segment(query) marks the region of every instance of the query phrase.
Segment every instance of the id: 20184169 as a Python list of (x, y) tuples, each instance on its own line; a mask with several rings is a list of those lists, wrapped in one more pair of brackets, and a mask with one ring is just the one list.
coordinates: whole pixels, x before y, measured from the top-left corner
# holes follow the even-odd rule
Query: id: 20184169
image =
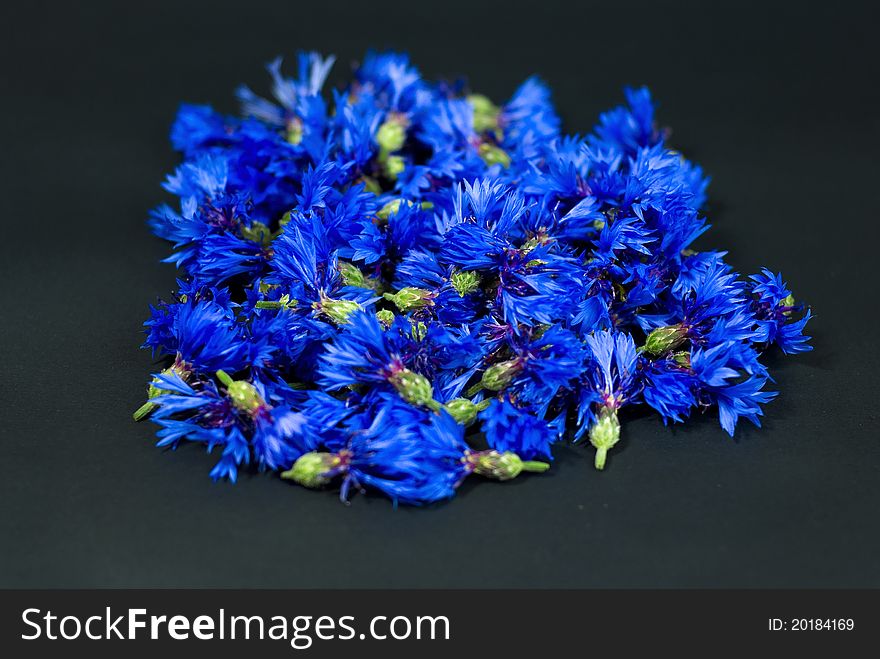
[(778, 618), (770, 618), (768, 621), (768, 631), (853, 631), (855, 627), (854, 619), (850, 618), (791, 618), (786, 620)]

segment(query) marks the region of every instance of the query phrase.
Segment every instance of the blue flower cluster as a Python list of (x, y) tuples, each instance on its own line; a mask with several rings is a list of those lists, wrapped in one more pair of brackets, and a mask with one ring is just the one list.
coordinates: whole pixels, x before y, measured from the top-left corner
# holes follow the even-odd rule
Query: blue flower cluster
[(547, 87), (530, 78), (501, 106), (456, 84), (427, 82), (401, 53), (369, 53), (345, 89), (322, 93), (333, 59), (301, 53), (296, 78), (283, 75), (280, 60), (271, 63), (272, 100), (240, 87), (241, 117), (223, 116), (206, 106), (183, 105), (172, 129), (172, 144), (185, 158), (163, 187), (180, 198), (179, 208), (163, 205), (151, 213), (151, 230), (175, 246), (169, 259), (182, 273), (174, 299), (152, 306), (145, 345), (168, 361), (150, 383), (148, 400), (134, 415), (159, 424), (159, 445), (173, 448), (183, 441), (200, 442), (220, 456), (210, 475), (234, 481), (242, 468), (274, 471), (309, 488), (338, 483), (345, 500), (354, 488), (380, 491), (399, 503), (423, 503), (450, 497), (469, 474), (504, 480), (548, 469), (554, 442), (590, 440), (599, 470), (620, 436), (619, 410), (629, 405), (648, 405), (667, 422), (683, 422), (694, 412), (717, 406), (722, 427), (732, 436), (740, 416), (760, 426), (761, 406), (777, 394), (764, 388), (770, 378), (758, 356), (773, 343), (786, 354), (810, 350), (803, 332), (811, 312), (795, 300), (780, 276), (767, 270), (743, 279), (724, 261), (725, 252), (690, 249), (708, 226), (701, 213), (707, 181), (701, 170), (667, 145), (647, 89), (626, 90), (627, 104), (602, 114), (592, 135), (564, 136)]

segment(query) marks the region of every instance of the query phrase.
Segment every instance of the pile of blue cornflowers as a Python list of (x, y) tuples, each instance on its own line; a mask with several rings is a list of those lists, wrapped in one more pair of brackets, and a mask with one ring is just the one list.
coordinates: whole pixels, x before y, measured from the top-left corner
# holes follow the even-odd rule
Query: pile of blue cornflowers
[(148, 401), (134, 415), (159, 424), (159, 446), (175, 448), (183, 441), (199, 442), (218, 457), (210, 476), (235, 481), (240, 471), (272, 471), (307, 487), (339, 485), (344, 500), (356, 489), (380, 491), (397, 502), (422, 503), (448, 498), (471, 474), (501, 480), (548, 469), (556, 441), (591, 443), (598, 470), (620, 437), (620, 411), (628, 406), (648, 405), (668, 424), (717, 406), (721, 425), (732, 436), (740, 416), (760, 426), (761, 406), (777, 394), (764, 388), (770, 378), (758, 356), (773, 343), (786, 354), (810, 350), (803, 332), (811, 312), (796, 301), (780, 276), (767, 270), (743, 279), (724, 262), (725, 251), (693, 251), (691, 243), (709, 227), (701, 213), (707, 181), (701, 170), (668, 147), (647, 88), (626, 91), (627, 103), (602, 115), (592, 135), (564, 136), (547, 87), (530, 78), (501, 106), (456, 84), (426, 82), (403, 54), (368, 54), (344, 91), (321, 92), (334, 59), (302, 53), (295, 79), (283, 76), (280, 61), (271, 63), (272, 101), (240, 87), (241, 117), (224, 116), (205, 106), (182, 106), (170, 138), (185, 159), (163, 187), (180, 198), (179, 208), (162, 205), (151, 214), (152, 231), (175, 245), (169, 260), (181, 270), (177, 294), (151, 308), (146, 345), (167, 360), (150, 384)]

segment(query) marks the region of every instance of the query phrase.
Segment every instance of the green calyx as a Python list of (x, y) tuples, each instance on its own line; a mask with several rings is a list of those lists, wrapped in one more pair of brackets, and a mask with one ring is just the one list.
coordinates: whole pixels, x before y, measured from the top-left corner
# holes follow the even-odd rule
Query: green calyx
[(478, 149), (478, 153), (481, 159), (490, 167), (496, 164), (500, 164), (504, 168), (510, 167), (511, 162), (511, 158), (505, 151), (498, 146), (488, 142), (483, 142)]
[(310, 452), (302, 455), (295, 461), (291, 469), (280, 474), (282, 478), (293, 481), (308, 488), (316, 488), (328, 485), (342, 461), (338, 455), (325, 452)]
[(497, 392), (502, 390), (508, 386), (522, 369), (524, 365), (524, 361), (520, 357), (493, 365), (484, 371), (481, 380), (466, 391), (465, 396), (469, 398), (475, 395), (484, 389)]
[(415, 341), (420, 341), (424, 340), (427, 335), (427, 325), (421, 321), (411, 322), (411, 328), (410, 333), (412, 337)]
[(398, 177), (405, 169), (405, 160), (400, 156), (394, 155), (390, 155), (385, 158), (382, 161), (383, 172), (387, 178), (393, 181), (396, 181)]
[(590, 443), (597, 449), (594, 465), (597, 470), (603, 470), (605, 465), (608, 450), (614, 446), (620, 439), (620, 424), (617, 415), (616, 409), (612, 408), (604, 407), (597, 416), (595, 421), (589, 432)]
[(373, 290), (378, 292), (381, 287), (380, 283), (377, 279), (366, 276), (357, 266), (352, 263), (344, 261), (339, 261), (337, 267), (342, 279), (344, 285)]
[(477, 272), (471, 271), (455, 271), (452, 275), (450, 280), (451, 284), (461, 298), (477, 290), (480, 284), (480, 278)]
[(405, 161), (403, 157), (393, 154), (403, 148), (406, 141), (406, 130), (409, 122), (405, 115), (397, 113), (389, 113), (388, 117), (379, 127), (376, 134), (376, 141), (379, 147), (378, 160), (385, 177), (393, 181), (405, 170)]
[(474, 472), (485, 477), (503, 481), (510, 480), (517, 477), (522, 472), (542, 473), (548, 470), (550, 466), (548, 463), (537, 461), (524, 461), (515, 453), (509, 451), (501, 453), (494, 450), (472, 452), (466, 459), (473, 465)]
[(385, 309), (383, 309), (376, 312), (376, 316), (379, 321), (384, 327), (386, 329), (391, 326), (394, 321), (395, 316), (393, 311)]
[(292, 118), (287, 124), (285, 135), (285, 138), (287, 142), (293, 145), (297, 145), (301, 143), (303, 136), (303, 122), (298, 118)]
[(218, 370), (215, 374), (217, 378), (226, 388), (227, 394), (235, 408), (245, 413), (252, 414), (262, 407), (267, 405), (252, 383), (241, 380), (233, 380), (224, 370)]
[(484, 373), (481, 380), (483, 388), (493, 391), (499, 391), (507, 387), (522, 369), (523, 365), (521, 359), (514, 359), (490, 366)]
[(443, 405), (443, 409), (449, 413), (457, 423), (462, 425), (467, 426), (475, 421), (479, 410), (478, 405), (466, 398), (456, 398)]
[(404, 116), (392, 113), (379, 127), (376, 134), (376, 141), (380, 149), (380, 158), (401, 149), (404, 145), (406, 140), (406, 127), (408, 122)]
[(260, 300), (255, 303), (255, 308), (260, 309), (272, 310), (285, 309), (290, 310), (295, 308), (298, 304), (297, 300), (290, 298), (289, 294), (284, 294), (277, 301), (273, 300)]
[(355, 301), (342, 299), (338, 300), (322, 295), (320, 301), (313, 303), (313, 308), (328, 317), (334, 322), (339, 325), (347, 323), (350, 316), (354, 312), (362, 309), (361, 305)]
[(363, 183), (365, 191), (370, 192), (376, 195), (380, 195), (382, 193), (382, 189), (379, 183), (372, 177), (367, 176), (363, 176), (358, 182)]
[(664, 354), (681, 346), (687, 340), (687, 330), (680, 324), (667, 326), (654, 329), (648, 334), (643, 350), (653, 356), (659, 356)]
[[(132, 415), (134, 420), (138, 422), (148, 417), (154, 411), (157, 405), (151, 400), (167, 392), (156, 385), (161, 384), (161, 380), (157, 377), (153, 378), (148, 388), (148, 401), (139, 407)], [(185, 381), (190, 377), (191, 373), (183, 362), (179, 357), (172, 365), (161, 372), (162, 375), (176, 374), (180, 378)]]
[(266, 247), (270, 245), (274, 236), (270, 228), (265, 224), (258, 221), (254, 221), (248, 226), (242, 226), (239, 230), (241, 237)]
[(414, 309), (420, 308), (433, 305), (433, 299), (435, 295), (432, 291), (411, 287), (406, 287), (395, 293), (385, 293), (383, 297), (396, 305), (401, 312), (405, 313)]
[(499, 118), (500, 110), (487, 96), (480, 94), (472, 94), (467, 96), (467, 100), (473, 108), (473, 128), (476, 133), (483, 133), (491, 131), (497, 132), (499, 127)]
[(412, 405), (421, 405), (438, 412), (441, 407), (439, 403), (433, 399), (433, 388), (431, 382), (424, 376), (405, 368), (394, 373), (389, 377), (389, 381), (403, 399)]
[[(400, 198), (396, 198), (388, 202), (376, 213), (376, 217), (383, 221), (387, 221), (391, 215), (398, 213), (402, 205), (410, 206), (414, 206), (416, 202)], [(433, 208), (433, 202), (420, 202), (419, 207), (423, 210), (427, 210)]]

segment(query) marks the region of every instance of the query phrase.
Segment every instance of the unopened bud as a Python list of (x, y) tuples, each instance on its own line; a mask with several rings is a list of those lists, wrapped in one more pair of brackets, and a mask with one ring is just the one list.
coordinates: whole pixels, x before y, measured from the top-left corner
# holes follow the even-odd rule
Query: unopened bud
[[(376, 217), (382, 220), (388, 220), (391, 215), (397, 213), (400, 209), (401, 205), (414, 206), (415, 202), (399, 198), (395, 198), (383, 205), (383, 207), (376, 212)], [(421, 202), (419, 205), (420, 209), (425, 210), (433, 208), (433, 202)]]
[(298, 118), (293, 118), (288, 122), (285, 137), (287, 142), (293, 145), (298, 145), (302, 141), (303, 133), (303, 122)]
[(467, 98), (473, 109), (473, 128), (476, 133), (481, 133), (489, 131), (494, 131), (498, 129), (499, 108), (493, 104), (489, 98), (481, 94), (471, 94)]
[(412, 404), (417, 405), (423, 405), (432, 408), (440, 407), (433, 399), (433, 388), (429, 380), (424, 376), (405, 368), (392, 374), (389, 379), (390, 382), (398, 392), (403, 399)]
[(282, 478), (293, 481), (308, 488), (317, 488), (328, 484), (336, 474), (342, 461), (338, 455), (325, 452), (310, 452), (302, 455), (295, 461), (291, 469), (280, 474)]
[(498, 164), (505, 168), (509, 167), (511, 163), (511, 158), (503, 149), (498, 146), (485, 141), (478, 147), (478, 153), (481, 159), (485, 162), (487, 166), (492, 166)]
[(380, 322), (386, 329), (391, 326), (394, 321), (395, 316), (393, 312), (389, 310), (383, 309), (376, 312), (376, 317)]
[(538, 461), (524, 461), (515, 453), (509, 451), (501, 453), (494, 450), (472, 452), (468, 457), (468, 461), (473, 465), (474, 472), (488, 478), (504, 481), (515, 478), (524, 471), (540, 473), (549, 469), (550, 464)]
[(273, 237), (271, 229), (264, 223), (258, 221), (254, 221), (248, 226), (242, 226), (239, 230), (240, 234), (244, 239), (252, 241), (265, 247), (269, 245), (272, 241)]
[(405, 170), (405, 160), (400, 156), (392, 155), (385, 158), (383, 166), (384, 172), (387, 178), (395, 181), (401, 173)]
[(227, 394), (235, 407), (241, 411), (248, 413), (253, 413), (265, 404), (254, 385), (246, 381), (236, 380), (227, 386)]
[(522, 361), (518, 358), (490, 366), (484, 373), (481, 380), (482, 387), (494, 391), (500, 391), (510, 384), (514, 378), (522, 369)]
[(344, 261), (339, 261), (337, 267), (342, 279), (344, 285), (367, 289), (376, 290), (379, 288), (379, 283), (376, 279), (366, 276), (357, 266), (352, 263)]
[(467, 426), (475, 421), (478, 413), (478, 409), (476, 404), (466, 398), (457, 398), (450, 401), (443, 406), (446, 411), (454, 418), (456, 422), (462, 425)]
[(385, 293), (384, 298), (394, 303), (401, 312), (407, 312), (414, 309), (433, 305), (433, 298), (437, 296), (434, 292), (413, 287), (406, 287), (395, 293)]
[(406, 138), (406, 122), (405, 117), (396, 114), (391, 116), (379, 126), (376, 135), (376, 141), (380, 148), (381, 152), (388, 154), (392, 152), (400, 150), (404, 145)]
[(322, 295), (320, 302), (313, 303), (313, 308), (324, 314), (337, 324), (341, 325), (347, 323), (351, 314), (358, 310), (362, 309), (361, 305), (356, 301), (343, 299), (333, 299)]
[(477, 290), (479, 286), (480, 280), (478, 273), (471, 271), (455, 271), (451, 277), (451, 284), (461, 298), (462, 297)]
[(669, 326), (656, 328), (648, 334), (644, 347), (644, 351), (654, 356), (661, 355), (682, 345), (687, 337), (687, 330), (679, 324)]

